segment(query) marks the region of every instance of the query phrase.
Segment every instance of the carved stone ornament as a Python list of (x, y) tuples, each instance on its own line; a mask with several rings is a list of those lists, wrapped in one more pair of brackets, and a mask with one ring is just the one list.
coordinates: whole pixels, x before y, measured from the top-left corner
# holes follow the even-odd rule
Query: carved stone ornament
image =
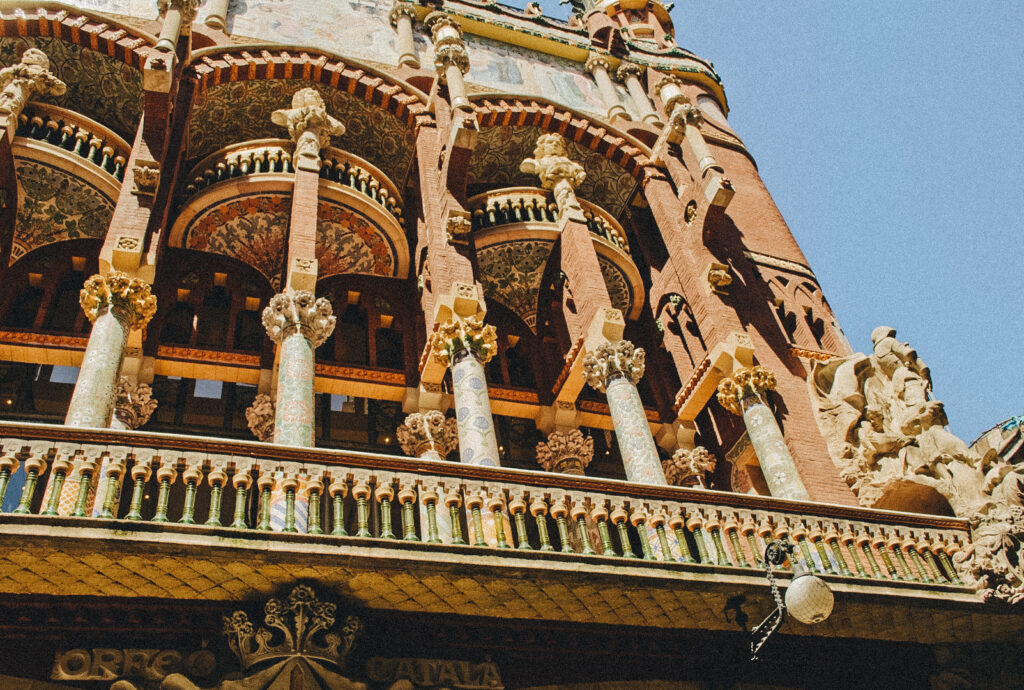
[(246, 409), (245, 414), (248, 427), (255, 437), (262, 442), (269, 442), (273, 440), (276, 411), (274, 400), (270, 395), (261, 393), (256, 395), (252, 404)]
[(567, 146), (564, 138), (557, 134), (544, 134), (538, 137), (534, 151), (534, 157), (526, 159), (521, 163), (520, 170), (527, 174), (537, 174), (543, 188), (553, 190), (556, 202), (562, 212), (569, 208), (580, 208), (574, 192), (575, 188), (582, 184), (586, 176), (583, 166), (569, 158)]
[(593, 459), (594, 446), (592, 437), (584, 435), (577, 429), (567, 432), (552, 432), (548, 437), (547, 441), (538, 443), (536, 449), (538, 462), (545, 471), (579, 475), (583, 475), (585, 469)]
[(87, 317), (92, 323), (107, 309), (132, 330), (144, 328), (156, 312), (156, 297), (151, 294), (149, 283), (139, 279), (131, 278), (126, 274), (115, 270), (103, 275), (94, 275), (86, 280), (80, 294), (80, 304)]
[(389, 14), (389, 20), (392, 27), (397, 28), (398, 21), (400, 17), (407, 17), (414, 22), (416, 18), (415, 4), (408, 2), (395, 2)]
[(128, 429), (136, 429), (147, 423), (158, 405), (158, 400), (152, 397), (152, 389), (148, 384), (132, 382), (129, 378), (123, 376), (119, 378), (115, 394), (115, 407), (114, 414), (117, 420)]
[(462, 350), (468, 350), (484, 365), (497, 353), (496, 329), (491, 325), (485, 325), (482, 319), (476, 316), (457, 318), (439, 325), (432, 338), (432, 355), (444, 366), (450, 366), (455, 354)]
[(686, 103), (691, 103), (690, 99), (680, 91), (688, 86), (687, 82), (676, 74), (667, 74), (658, 83), (657, 88), (663, 100), (665, 111), (671, 113), (677, 104)]
[(661, 462), (668, 483), (675, 486), (708, 488), (707, 475), (714, 472), (717, 462), (716, 458), (704, 446), (698, 446), (692, 449), (677, 449), (672, 457)]
[(964, 581), (977, 587), (982, 598), (1016, 604), (1024, 600), (1024, 552), (1024, 502), (1021, 491), (1024, 482), (1024, 468), (1005, 459), (993, 448), (982, 455), (970, 449), (946, 428), (947, 420), (942, 403), (932, 397), (930, 371), (913, 348), (896, 339), (896, 330), (881, 326), (872, 332), (873, 350), (869, 356), (861, 353), (814, 364), (811, 380), (818, 421), (834, 463), (865, 506), (925, 513), (946, 502), (956, 516), (970, 520), (973, 543), (953, 557)]
[(409, 414), (403, 424), (396, 429), (396, 437), (404, 452), (411, 457), (420, 457), (429, 451), (434, 451), (443, 458), (458, 446), (457, 422), (455, 418), (447, 418), (441, 411), (432, 410), (424, 412)]
[(645, 351), (641, 348), (636, 348), (629, 340), (621, 340), (603, 344), (593, 351), (586, 354), (582, 362), (584, 376), (588, 384), (599, 392), (605, 392), (609, 377), (615, 374), (621, 374), (635, 385), (643, 376), (645, 369)]
[(147, 196), (151, 197), (155, 196), (158, 188), (160, 177), (160, 168), (158, 163), (154, 161), (136, 161), (132, 171), (134, 186), (131, 193), (140, 196)]
[(195, 19), (197, 12), (202, 0), (157, 0), (157, 7), (160, 17), (164, 16), (171, 7), (177, 9), (181, 12), (182, 22), (182, 30), (188, 32)]
[(455, 245), (464, 245), (468, 243), (469, 237), (472, 230), (472, 224), (470, 219), (465, 216), (452, 214), (448, 216), (446, 223), (446, 227), (448, 242)]
[(590, 53), (584, 66), (585, 70), (590, 74), (593, 74), (595, 70), (600, 69), (610, 72), (611, 68), (610, 62), (606, 56), (596, 53)]
[(616, 72), (616, 78), (620, 81), (625, 82), (628, 78), (633, 77), (638, 79), (643, 73), (643, 68), (638, 65), (637, 64), (623, 61), (620, 65)]
[[(266, 627), (255, 628), (244, 611), (236, 611), (230, 616), (224, 616), (223, 633), (231, 650), (238, 659), (243, 669), (248, 669), (261, 662), (272, 660), (284, 660), (295, 657), (327, 663), (339, 668), (343, 667), (347, 657), (363, 627), (361, 621), (352, 615), (346, 618), (339, 634), (329, 631), (335, 626), (336, 604), (320, 601), (311, 587), (301, 584), (293, 588), (286, 601), (269, 599), (264, 607)], [(272, 640), (283, 632), (283, 642), (271, 644)]]
[(449, 44), (435, 45), (434, 58), (435, 67), (439, 73), (439, 79), (441, 83), (447, 83), (447, 75), (445, 71), (448, 65), (455, 65), (464, 74), (468, 73), (470, 66), (468, 53), (464, 45), (460, 43), (447, 43)]
[(699, 108), (693, 104), (686, 96), (680, 96), (673, 100), (674, 104), (669, 111), (668, 123), (671, 128), (681, 135), (685, 135), (687, 125), (700, 128), (704, 121), (703, 115)]
[(27, 102), (35, 95), (44, 96), (60, 96), (67, 92), (66, 84), (49, 71), (49, 60), (46, 54), (36, 48), (29, 48), (22, 54), (19, 64), (0, 69), (0, 114), (7, 115), (15, 121)]
[(462, 74), (468, 73), (470, 65), (468, 53), (462, 40), (462, 30), (457, 21), (450, 15), (441, 11), (430, 12), (423, 22), (431, 32), (434, 45), (434, 62), (441, 82), (445, 83), (447, 79), (445, 71), (450, 64), (458, 67)]
[(724, 408), (736, 415), (742, 415), (743, 411), (740, 402), (747, 397), (757, 397), (763, 399), (765, 392), (776, 389), (776, 382), (775, 375), (761, 365), (735, 371), (731, 376), (723, 378), (717, 389), (717, 399)]
[(293, 94), (291, 108), (273, 111), (271, 118), (273, 123), (287, 128), (290, 136), (296, 145), (294, 156), (318, 157), (321, 149), (330, 145), (331, 138), (345, 134), (345, 128), (342, 123), (328, 114), (324, 100), (319, 91), (313, 88), (303, 88)]
[(733, 278), (728, 265), (714, 262), (709, 266), (706, 278), (711, 291), (717, 294), (724, 294), (728, 286), (732, 284)]
[(308, 339), (314, 348), (319, 347), (332, 333), (335, 327), (336, 317), (332, 315), (332, 304), (325, 298), (316, 298), (313, 293), (303, 290), (275, 294), (261, 316), (262, 322), (271, 340), (278, 344), (293, 333), (300, 333)]

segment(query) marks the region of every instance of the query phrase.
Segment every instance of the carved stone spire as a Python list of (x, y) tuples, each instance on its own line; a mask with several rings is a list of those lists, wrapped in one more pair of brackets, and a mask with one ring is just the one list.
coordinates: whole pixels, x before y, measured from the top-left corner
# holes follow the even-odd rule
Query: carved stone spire
[(334, 330), (336, 319), (332, 314), (332, 304), (325, 298), (316, 298), (311, 292), (299, 290), (280, 293), (274, 296), (262, 313), (262, 322), (271, 340), (279, 344), (290, 335), (299, 332), (308, 339), (314, 348), (322, 344)]
[(483, 320), (476, 316), (462, 318), (458, 318), (439, 325), (433, 336), (432, 352), (434, 357), (444, 366), (450, 366), (455, 354), (461, 350), (469, 350), (484, 365), (497, 353), (497, 340), (494, 326), (484, 324)]
[(115, 406), (114, 413), (115, 419), (127, 429), (136, 429), (146, 424), (158, 405), (158, 400), (152, 397), (152, 388), (144, 383), (136, 383), (125, 377), (119, 377), (115, 394)]
[(770, 371), (760, 365), (735, 371), (730, 377), (724, 378), (720, 383), (717, 390), (717, 399), (724, 408), (736, 415), (742, 415), (743, 411), (740, 405), (740, 401), (748, 397), (755, 396), (762, 399), (767, 391), (774, 390), (776, 385), (776, 379)]
[(274, 400), (269, 394), (256, 394), (254, 401), (246, 410), (245, 415), (248, 427), (255, 437), (262, 442), (269, 442), (273, 440), (276, 410)]
[(458, 432), (456, 419), (446, 417), (441, 411), (431, 410), (424, 412), (411, 414), (406, 417), (405, 422), (396, 429), (396, 437), (404, 452), (411, 457), (422, 457), (431, 451), (444, 459), (458, 444)]
[(330, 145), (331, 137), (340, 136), (346, 132), (343, 124), (328, 114), (324, 100), (319, 91), (313, 88), (303, 88), (293, 94), (291, 108), (277, 110), (272, 113), (271, 118), (273, 123), (287, 128), (290, 136), (295, 143), (294, 159), (300, 164), (304, 162), (312, 169), (319, 171), (319, 156), (320, 150)]
[(709, 473), (713, 473), (716, 465), (716, 459), (704, 446), (698, 446), (692, 449), (678, 449), (670, 459), (664, 460), (662, 464), (667, 480), (671, 485), (689, 487), (698, 486), (702, 488), (708, 488), (706, 478)]
[(583, 166), (569, 158), (565, 139), (557, 134), (544, 134), (538, 137), (534, 151), (534, 157), (525, 159), (520, 166), (521, 171), (527, 174), (537, 174), (543, 188), (553, 190), (560, 212), (564, 213), (569, 209), (580, 209), (574, 190), (583, 182), (586, 176)]
[(86, 280), (80, 294), (80, 305), (86, 315), (92, 323), (108, 308), (119, 319), (133, 330), (144, 328), (156, 312), (156, 297), (151, 294), (149, 284), (142, 280), (130, 277), (125, 273), (115, 271), (102, 275), (94, 275)]
[(0, 69), (0, 123), (12, 132), (17, 125), (18, 118), (27, 102), (35, 95), (61, 96), (68, 90), (66, 84), (49, 71), (49, 60), (45, 53), (36, 48), (30, 48), (23, 53), (19, 64)]
[(536, 449), (538, 462), (545, 471), (579, 475), (583, 475), (585, 469), (593, 459), (593, 439), (577, 429), (566, 432), (552, 432), (548, 437), (547, 441), (538, 443)]
[(632, 383), (636, 384), (643, 376), (645, 369), (645, 351), (641, 348), (636, 348), (629, 340), (620, 340), (612, 343), (606, 343), (586, 355), (583, 360), (583, 372), (588, 384), (600, 392), (605, 392), (609, 377), (615, 374), (621, 374)]

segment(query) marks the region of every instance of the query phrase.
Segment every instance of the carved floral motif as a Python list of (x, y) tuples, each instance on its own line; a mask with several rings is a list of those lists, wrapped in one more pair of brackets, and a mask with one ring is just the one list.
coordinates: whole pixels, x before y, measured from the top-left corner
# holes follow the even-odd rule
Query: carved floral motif
[(636, 348), (629, 340), (621, 340), (611, 343), (605, 343), (585, 356), (582, 363), (584, 375), (588, 384), (600, 392), (605, 392), (609, 377), (614, 374), (622, 374), (635, 385), (642, 377), (645, 370), (645, 351), (641, 348)]
[(429, 451), (434, 451), (443, 458), (458, 446), (458, 430), (456, 418), (447, 418), (441, 411), (431, 410), (426, 412), (414, 413), (407, 416), (403, 424), (396, 429), (396, 437), (404, 452), (411, 457), (420, 457)]
[(115, 393), (115, 407), (114, 414), (117, 420), (128, 429), (136, 429), (147, 423), (158, 405), (158, 400), (152, 397), (152, 389), (148, 384), (132, 382), (129, 378), (121, 376), (118, 381)]
[(740, 403), (744, 398), (752, 396), (763, 397), (766, 392), (775, 389), (776, 383), (775, 375), (761, 365), (737, 370), (729, 377), (724, 378), (719, 384), (717, 391), (717, 399), (724, 408), (736, 415), (742, 415)]
[(276, 294), (264, 310), (262, 316), (262, 322), (269, 336), (274, 342), (279, 343), (294, 333), (300, 333), (308, 339), (314, 348), (322, 344), (334, 330), (336, 319), (332, 314), (332, 305), (326, 298), (316, 298), (312, 292), (300, 290)]
[(248, 427), (255, 437), (262, 442), (269, 442), (273, 440), (276, 409), (274, 401), (270, 395), (261, 393), (256, 395), (254, 401), (245, 411), (245, 415)]
[(464, 318), (458, 318), (439, 325), (432, 337), (432, 355), (444, 366), (450, 366), (455, 354), (461, 350), (469, 350), (482, 363), (488, 362), (497, 352), (496, 332), (494, 326), (484, 324), (483, 319), (472, 316)]
[(87, 317), (92, 323), (108, 308), (117, 315), (133, 330), (145, 327), (156, 311), (156, 297), (151, 294), (149, 284), (142, 280), (133, 278), (122, 272), (115, 271), (102, 275), (95, 275), (87, 279), (80, 293), (80, 304)]
[(579, 475), (583, 475), (585, 469), (593, 459), (593, 437), (585, 436), (577, 429), (567, 432), (552, 432), (548, 437), (547, 441), (538, 443), (536, 449), (538, 462), (545, 471)]
[(692, 449), (678, 449), (670, 459), (664, 460), (662, 464), (666, 479), (672, 485), (679, 486), (708, 488), (707, 475), (714, 472), (717, 460), (704, 446), (698, 446)]

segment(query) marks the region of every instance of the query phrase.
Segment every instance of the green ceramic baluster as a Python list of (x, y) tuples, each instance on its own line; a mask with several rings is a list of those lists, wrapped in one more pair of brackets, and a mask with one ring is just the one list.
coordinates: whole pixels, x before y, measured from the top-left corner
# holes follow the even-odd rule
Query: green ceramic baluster
[(53, 466), (53, 477), (49, 496), (46, 508), (42, 515), (53, 516), (58, 515), (58, 508), (63, 487), (67, 474), (71, 468), (71, 464), (65, 460), (56, 460)]
[(415, 526), (414, 503), (411, 498), (406, 497), (402, 504), (403, 518), (403, 540), (408, 541), (419, 541)]
[(461, 519), (458, 501), (449, 501), (448, 505), (452, 531), (452, 545), (465, 545), (466, 543), (462, 532)]
[(505, 529), (504, 513), (500, 505), (495, 505), (492, 510), (494, 520), (497, 545), (498, 549), (504, 549), (511, 548), (507, 541)]
[(26, 478), (18, 505), (14, 511), (14, 514), (26, 514), (30, 513), (31, 505), (34, 495), (39, 475), (45, 467), (45, 462), (36, 458), (32, 458), (25, 461)]
[(235, 502), (233, 519), (231, 527), (237, 529), (246, 529), (246, 510), (247, 492), (249, 480), (247, 473), (245, 477), (240, 477), (237, 473), (232, 481), (235, 488)]
[[(78, 492), (75, 507), (71, 517), (85, 517), (86, 513), (88, 498), (88, 494), (91, 483), (92, 475), (95, 468), (95, 463), (83, 463), (80, 468), (80, 475)], [(24, 500), (24, 491), (23, 493), (23, 502)], [(28, 485), (26, 482), (26, 489)]]
[(547, 525), (546, 508), (542, 502), (536, 502), (531, 505), (531, 511), (534, 516), (537, 525), (541, 551), (552, 551), (555, 549), (550, 542), (550, 538)]
[(488, 546), (484, 534), (482, 523), (482, 517), (480, 504), (477, 504), (471, 507), (471, 512), (474, 535), (474, 546)]
[(439, 535), (436, 511), (436, 499), (426, 502), (427, 528), (427, 543), (441, 543)]
[(556, 517), (556, 523), (562, 548), (559, 550), (564, 553), (571, 553), (572, 549), (569, 541), (569, 537), (567, 521), (564, 512)]
[(312, 534), (323, 534), (323, 530), (321, 526), (320, 489), (316, 487), (312, 487), (309, 491), (309, 505), (308, 526), (307, 533)]
[(586, 522), (585, 515), (581, 514), (577, 518), (577, 527), (578, 527), (582, 544), (582, 554), (587, 555), (596, 555), (596, 551), (592, 547), (590, 540), (589, 530)]
[(344, 523), (344, 493), (332, 487), (332, 530), (331, 534), (338, 536), (348, 536)]
[(385, 497), (382, 498), (378, 496), (379, 500), (381, 527), (380, 538), (385, 539), (395, 539), (395, 535), (392, 529), (391, 512), (391, 507), (389, 498)]

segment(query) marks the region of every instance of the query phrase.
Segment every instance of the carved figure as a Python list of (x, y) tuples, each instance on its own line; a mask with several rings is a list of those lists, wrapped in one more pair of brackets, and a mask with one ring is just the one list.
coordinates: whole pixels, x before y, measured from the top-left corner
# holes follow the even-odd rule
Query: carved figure
[(557, 134), (545, 134), (538, 137), (535, 147), (533, 158), (524, 159), (520, 167), (521, 171), (527, 174), (537, 174), (543, 187), (554, 191), (555, 199), (560, 211), (564, 213), (569, 208), (580, 209), (574, 190), (585, 181), (586, 174), (582, 166), (569, 158), (567, 146), (564, 138)]
[(290, 136), (295, 143), (294, 157), (319, 158), (320, 149), (329, 146), (331, 138), (345, 134), (345, 126), (327, 113), (325, 102), (319, 91), (313, 88), (306, 88), (296, 91), (293, 95), (290, 109), (275, 110), (271, 116), (272, 122), (287, 128)]
[(36, 48), (30, 48), (23, 53), (19, 63), (0, 70), (0, 114), (8, 115), (15, 119), (22, 111), (25, 105), (33, 95), (44, 95), (61, 96), (68, 90), (66, 84), (49, 71), (49, 60), (45, 53)]

